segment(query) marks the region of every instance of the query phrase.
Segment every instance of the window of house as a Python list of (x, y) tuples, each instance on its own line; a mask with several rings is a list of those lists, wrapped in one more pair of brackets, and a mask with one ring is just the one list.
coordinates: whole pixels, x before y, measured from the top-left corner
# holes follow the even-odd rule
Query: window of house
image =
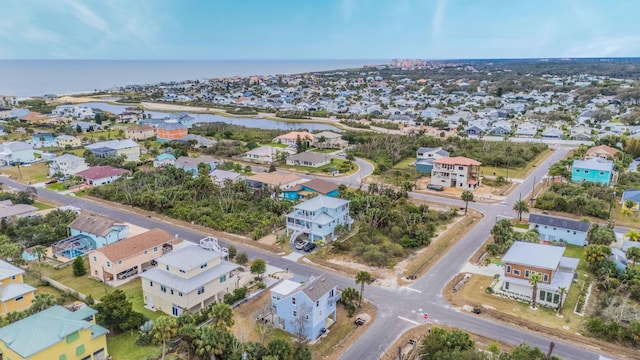
[(600, 171), (600, 175), (603, 176), (605, 173), (602, 171)]
[(144, 252), (144, 255), (147, 255), (148, 253), (148, 252), (146, 249)]
[(59, 356), (59, 360), (67, 360), (66, 354), (62, 354)]
[(294, 318), (297, 317), (297, 311), (295, 310), (293, 310), (292, 314)]
[(576, 173), (580, 173), (580, 169), (576, 169), (575, 171)]
[(589, 170), (585, 169), (584, 172), (585, 173), (589, 173)]
[(95, 262), (97, 261), (97, 257), (95, 256), (93, 256), (94, 263)]
[(110, 267), (110, 263), (111, 262), (107, 261), (107, 267)]
[(549, 275), (548, 274), (544, 274), (543, 277), (543, 282), (547, 283), (549, 279)]
[(153, 248), (153, 251), (156, 252), (158, 251), (158, 247), (157, 246)]
[(506, 268), (506, 273), (511, 273), (511, 265), (507, 265)]
[(307, 321), (309, 320), (309, 316), (308, 313), (305, 317)]
[(203, 286), (199, 288), (198, 287), (197, 293), (198, 295), (203, 294), (205, 290), (204, 291), (204, 286)]
[(174, 290), (172, 289), (170, 289), (170, 294), (173, 295), (174, 295)]
[(18, 301), (20, 301), (24, 299), (24, 296), (19, 296), (15, 298), (16, 303)]
[(16, 280), (16, 276), (14, 275), (10, 278), (12, 278), (12, 280)]
[(153, 281), (150, 281), (150, 287), (153, 287)]
[(69, 343), (73, 342), (74, 341), (79, 339), (79, 335), (78, 331), (76, 331), (66, 336), (66, 342)]
[(505, 290), (509, 290), (509, 282), (505, 282), (504, 285)]
[(319, 307), (319, 300), (316, 301), (316, 306)]
[(118, 263), (120, 266), (122, 264), (122, 260), (119, 260)]
[(76, 355), (81, 355), (85, 353), (85, 348), (84, 344), (77, 346), (76, 349)]
[(169, 271), (169, 265), (165, 265), (166, 271)]
[(221, 276), (220, 279), (220, 283), (222, 283), (226, 281), (227, 277), (226, 273), (225, 275)]
[(291, 299), (292, 304), (296, 305), (294, 304), (296, 304), (296, 299), (297, 298), (293, 297)]
[(202, 269), (207, 267), (207, 263), (205, 263), (201, 265), (200, 268)]
[(184, 295), (182, 294), (184, 293), (180, 292), (177, 294), (181, 297)]
[(558, 304), (559, 302), (559, 294), (554, 294), (553, 302), (554, 304)]
[(513, 269), (513, 275), (515, 276), (519, 276), (521, 275), (521, 271), (517, 269)]
[(162, 285), (161, 286), (161, 291), (165, 293), (166, 293), (166, 286)]
[(542, 290), (540, 290), (539, 293), (539, 300), (540, 300), (544, 301), (546, 296), (546, 292)]
[(526, 268), (524, 274), (525, 278), (529, 278), (530, 274), (530, 271), (527, 269)]

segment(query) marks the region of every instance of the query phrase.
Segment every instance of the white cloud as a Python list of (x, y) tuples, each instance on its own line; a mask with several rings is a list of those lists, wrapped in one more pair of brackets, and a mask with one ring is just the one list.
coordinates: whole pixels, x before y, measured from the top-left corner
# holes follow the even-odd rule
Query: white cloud
[(640, 50), (640, 36), (634, 35), (612, 35), (610, 36), (598, 36), (576, 44), (568, 49), (564, 51), (564, 57), (615, 57), (636, 56)]
[(356, 2), (358, 1), (356, 0), (342, 0), (340, 3), (340, 9), (341, 15), (344, 21), (349, 21), (354, 13), (357, 6)]
[(432, 21), (432, 38), (436, 44), (439, 40), (442, 29), (443, 24), (445, 17), (445, 12), (447, 4), (447, 0), (438, 0), (436, 4), (436, 9), (435, 9)]

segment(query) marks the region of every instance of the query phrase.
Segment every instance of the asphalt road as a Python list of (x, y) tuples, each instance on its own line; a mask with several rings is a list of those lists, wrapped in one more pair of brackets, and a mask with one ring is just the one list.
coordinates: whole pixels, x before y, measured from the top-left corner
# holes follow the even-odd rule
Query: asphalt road
[[(377, 359), (405, 331), (411, 327), (428, 322), (434, 324), (445, 324), (463, 329), (514, 345), (524, 342), (547, 350), (551, 339), (540, 334), (494, 322), (488, 318), (460, 311), (451, 307), (442, 296), (442, 289), (461, 269), (471, 256), (486, 239), (498, 215), (513, 216), (512, 205), (520, 196), (524, 197), (532, 190), (534, 178), (542, 179), (550, 165), (567, 155), (568, 148), (560, 147), (537, 167), (529, 177), (505, 200), (507, 205), (470, 203), (469, 207), (482, 212), (485, 216), (476, 225), (473, 231), (469, 232), (425, 275), (410, 286), (393, 289), (367, 285), (364, 296), (375, 304), (377, 311), (376, 321), (342, 354), (341, 359)], [(72, 205), (84, 210), (147, 228), (159, 228), (186, 240), (195, 242), (207, 235), (197, 231), (145, 216), (111, 207), (90, 200), (61, 195), (44, 189), (38, 189), (38, 197), (65, 205)], [(293, 262), (273, 254), (235, 243), (238, 251), (246, 251), (250, 258), (257, 257), (265, 259), (268, 264), (284, 268), (303, 276), (317, 276), (324, 272), (341, 287), (356, 286), (353, 278), (330, 272), (302, 263)], [(567, 359), (598, 359), (596, 351), (553, 339), (556, 344), (554, 355)], [(465, 204), (460, 200), (410, 193), (413, 197), (460, 206)], [(23, 191), (26, 186), (6, 178), (0, 178), (0, 182)], [(357, 187), (361, 179), (361, 172), (345, 180), (349, 185)], [(358, 161), (363, 174), (373, 169), (369, 163)], [(424, 320), (423, 313), (429, 313), (429, 320)]]

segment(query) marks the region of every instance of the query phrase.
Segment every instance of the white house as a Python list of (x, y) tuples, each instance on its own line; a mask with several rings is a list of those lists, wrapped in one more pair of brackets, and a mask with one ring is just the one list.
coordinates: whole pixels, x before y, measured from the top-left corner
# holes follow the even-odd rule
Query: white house
[(52, 177), (57, 173), (61, 173), (65, 176), (71, 176), (89, 168), (84, 158), (70, 154), (65, 154), (52, 159), (49, 163), (49, 176)]
[(349, 205), (350, 201), (322, 195), (319, 195), (304, 202), (294, 206), (292, 212), (286, 215), (286, 236), (292, 235), (290, 239), (292, 243), (300, 235), (305, 234), (312, 241), (318, 241), (325, 242), (336, 238), (335, 229), (338, 225), (342, 225), (350, 227), (353, 222), (349, 214)]
[(22, 164), (35, 162), (34, 151), (32, 145), (24, 142), (9, 142), (7, 143), (0, 144), (0, 162), (8, 165), (12, 165), (18, 163)]

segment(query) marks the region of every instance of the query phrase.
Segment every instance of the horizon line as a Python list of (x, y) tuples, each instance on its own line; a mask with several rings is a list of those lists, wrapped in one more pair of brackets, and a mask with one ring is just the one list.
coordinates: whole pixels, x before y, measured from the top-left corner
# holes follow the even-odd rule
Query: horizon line
[(294, 59), (272, 58), (230, 58), (208, 59), (146, 59), (142, 58), (138, 59), (111, 59), (107, 58), (95, 59), (87, 58), (83, 59), (35, 58), (27, 58), (21, 59), (17, 58), (7, 59), (0, 59), (0, 61), (381, 61), (404, 60), (444, 61), (471, 61), (494, 60), (583, 60), (606, 59), (640, 59), (640, 56), (599, 56), (569, 57), (521, 57), (465, 58), (435, 58), (413, 57), (374, 58), (298, 58)]

